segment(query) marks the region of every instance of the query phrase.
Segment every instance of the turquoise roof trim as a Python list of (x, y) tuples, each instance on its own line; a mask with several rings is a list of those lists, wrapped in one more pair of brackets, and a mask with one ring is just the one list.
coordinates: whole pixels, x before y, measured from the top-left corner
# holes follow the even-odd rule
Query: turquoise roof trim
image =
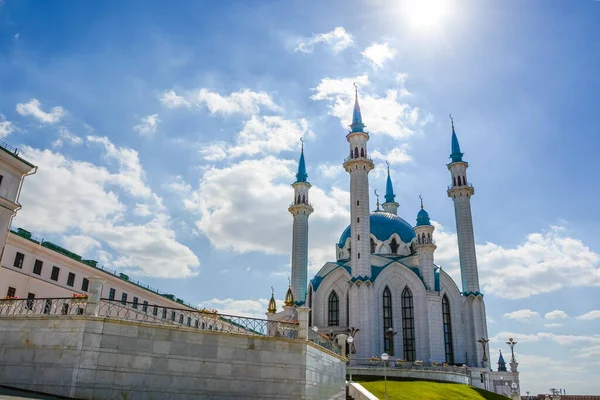
[(338, 267), (333, 268), (333, 269), (323, 276), (316, 276), (312, 279), (310, 281), (312, 287), (315, 292), (319, 289), (318, 288), (326, 276), (327, 276), (339, 268), (344, 268), (351, 276), (351, 267), (347, 266), (342, 265), (345, 263), (336, 262), (337, 265), (338, 263)]
[(302, 148), (301, 155), (299, 161), (298, 167), (298, 171), (296, 175), (296, 182), (306, 182), (308, 176), (306, 172), (306, 168), (304, 154)]
[(462, 295), (466, 297), (468, 297), (472, 295), (478, 297), (478, 296), (482, 297), (484, 296), (483, 293), (482, 293), (478, 291), (471, 291), (469, 292), (462, 292)]
[(427, 212), (423, 209), (422, 209), (418, 212), (417, 217), (417, 226), (422, 226), (431, 225), (429, 216)]
[[(388, 240), (395, 232), (404, 243), (410, 243), (416, 236), (412, 226), (399, 216), (385, 212), (377, 212), (370, 215), (370, 232), (379, 240), (383, 241)], [(338, 244), (341, 249), (344, 246), (347, 239), (351, 237), (351, 225), (348, 225), (340, 237)]]
[(395, 202), (395, 197), (396, 197), (394, 193), (392, 182), (390, 175), (389, 166), (388, 167), (388, 174), (386, 184), (386, 188), (385, 199), (387, 203), (391, 203)]

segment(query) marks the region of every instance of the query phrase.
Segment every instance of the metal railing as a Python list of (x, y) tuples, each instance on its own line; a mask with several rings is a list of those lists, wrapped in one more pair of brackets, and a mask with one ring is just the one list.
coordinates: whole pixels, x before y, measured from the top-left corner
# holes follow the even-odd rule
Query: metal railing
[(450, 185), (448, 186), (448, 190), (450, 190), (456, 188), (466, 188), (464, 187), (472, 188), (473, 186), (472, 184), (468, 182), (468, 183), (460, 185)]
[(372, 159), (371, 157), (367, 155), (368, 156), (351, 157), (347, 157), (344, 159), (344, 163), (345, 163), (351, 160), (358, 160), (356, 161), (363, 160), (361, 161), (367, 160), (372, 161)]
[(176, 308), (106, 299), (101, 299), (99, 310), (99, 316), (109, 318), (173, 326), (184, 326), (197, 329), (261, 336), (271, 336), (289, 338), (298, 338), (298, 324), (287, 322), (269, 321), (265, 319), (261, 319), (228, 315), (207, 311), (198, 311), (180, 308)]
[[(438, 371), (441, 372), (452, 372), (465, 375), (469, 375), (468, 368), (469, 367), (456, 365), (445, 365), (444, 363), (424, 362), (411, 362), (407, 361), (387, 360), (387, 368), (395, 369), (412, 370)], [(352, 356), (349, 367), (356, 368), (367, 368), (376, 367), (383, 368), (385, 362), (379, 359), (377, 360), (373, 360), (369, 358), (353, 358)]]
[(335, 344), (332, 340), (316, 332), (311, 329), (308, 329), (308, 340), (316, 344), (321, 347), (322, 347), (339, 355), (341, 355), (341, 348)]
[(22, 316), (65, 315), (80, 315), (84, 314), (87, 301), (85, 298), (50, 298), (28, 299), (0, 299), (0, 317), (7, 316)]
[(15, 155), (18, 155), (18, 149), (12, 146), (1, 140), (0, 141), (0, 147), (1, 147), (7, 150)]

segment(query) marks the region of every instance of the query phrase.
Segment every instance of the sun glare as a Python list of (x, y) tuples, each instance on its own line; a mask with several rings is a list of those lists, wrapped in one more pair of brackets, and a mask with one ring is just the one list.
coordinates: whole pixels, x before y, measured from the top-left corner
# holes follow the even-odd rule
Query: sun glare
[(432, 28), (441, 25), (448, 11), (448, 0), (405, 0), (403, 10), (402, 10), (410, 24), (416, 28)]

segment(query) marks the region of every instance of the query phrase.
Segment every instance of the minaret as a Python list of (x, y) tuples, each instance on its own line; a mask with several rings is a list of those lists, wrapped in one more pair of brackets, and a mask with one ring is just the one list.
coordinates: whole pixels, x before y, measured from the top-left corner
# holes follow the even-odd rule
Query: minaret
[(346, 137), (350, 147), (349, 156), (343, 164), (344, 168), (350, 175), (350, 188), (351, 240), (351, 272), (353, 277), (370, 276), (371, 271), (370, 254), (370, 218), (368, 173), (375, 167), (368, 154), (367, 149), (368, 133), (364, 131), (365, 126), (363, 123), (356, 90), (352, 124), (350, 126), (351, 130)]
[(397, 211), (399, 204), (395, 200), (395, 196), (391, 179), (390, 174), (390, 169), (389, 164), (386, 160), (387, 168), (387, 178), (386, 185), (385, 202), (382, 206), (385, 211), (392, 214), (397, 215)]
[(414, 246), (418, 255), (419, 265), (419, 271), (424, 281), (427, 290), (431, 291), (435, 291), (434, 282), (434, 252), (437, 247), (433, 242), (433, 232), (435, 228), (431, 225), (428, 213), (424, 210), (422, 198), (421, 199), (421, 209), (417, 216), (417, 224), (414, 228), (416, 236), (414, 240)]
[(293, 236), (292, 241), (291, 270), (291, 286), (293, 294), (293, 298), (299, 303), (305, 303), (307, 291), (308, 247), (308, 217), (314, 210), (309, 201), (309, 191), (311, 184), (307, 182), (307, 176), (302, 142), (302, 149), (296, 176), (296, 182), (292, 184), (294, 191), (294, 200), (287, 210), (293, 215)]
[(460, 149), (452, 119), (452, 153), (450, 157), (452, 161), (447, 167), (451, 173), (451, 177), (452, 183), (447, 192), (449, 197), (453, 199), (454, 203), (456, 224), (459, 252), (459, 258), (461, 273), (463, 295), (475, 294), (476, 295), (480, 293), (477, 263), (474, 238), (470, 200), (474, 193), (474, 189), (471, 184), (467, 182), (466, 173), (469, 164), (462, 159), (463, 154)]

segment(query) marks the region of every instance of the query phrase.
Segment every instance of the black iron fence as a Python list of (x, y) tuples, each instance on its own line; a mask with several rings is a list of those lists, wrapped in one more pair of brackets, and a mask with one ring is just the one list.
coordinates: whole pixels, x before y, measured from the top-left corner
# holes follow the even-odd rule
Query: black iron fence
[(70, 298), (50, 298), (28, 299), (0, 299), (0, 316), (24, 316), (47, 315), (80, 315), (84, 314), (87, 301), (85, 298), (81, 299), (69, 297)]

